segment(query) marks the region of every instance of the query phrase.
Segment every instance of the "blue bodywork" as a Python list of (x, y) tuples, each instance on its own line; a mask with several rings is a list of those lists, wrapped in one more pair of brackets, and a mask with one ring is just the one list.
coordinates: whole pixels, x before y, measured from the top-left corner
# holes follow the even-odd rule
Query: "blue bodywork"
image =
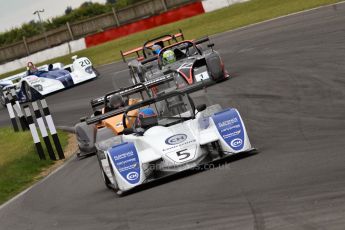
[(237, 151), (239, 151), (243, 148), (245, 140), (244, 129), (243, 125), (237, 110), (235, 109), (226, 109), (226, 110), (216, 113), (212, 116), (212, 118), (222, 139), (226, 142), (228, 146)]
[[(74, 83), (71, 75), (69, 71), (62, 69), (58, 69), (56, 70), (46, 71), (42, 70), (38, 70), (34, 72), (30, 73), (28, 71), (27, 76), (33, 75), (42, 78), (52, 79), (60, 81), (64, 86), (66, 88), (68, 88), (74, 86)], [(17, 92), (17, 96), (20, 102), (26, 102), (27, 99), (23, 85), (22, 88), (18, 91)], [(34, 91), (33, 94), (33, 99), (36, 100), (41, 96), (38, 92)]]
[(112, 161), (113, 161), (116, 168), (117, 169), (124, 180), (131, 184), (137, 184), (140, 180), (140, 163), (137, 151), (135, 147), (134, 143), (133, 143), (126, 142), (119, 145), (117, 145), (109, 149), (110, 156)]
[(70, 73), (66, 70), (60, 69), (59, 70), (45, 71), (40, 71), (40, 70), (30, 75), (36, 75), (34, 76), (45, 78), (58, 80), (67, 88), (73, 86), (74, 84), (73, 80)]

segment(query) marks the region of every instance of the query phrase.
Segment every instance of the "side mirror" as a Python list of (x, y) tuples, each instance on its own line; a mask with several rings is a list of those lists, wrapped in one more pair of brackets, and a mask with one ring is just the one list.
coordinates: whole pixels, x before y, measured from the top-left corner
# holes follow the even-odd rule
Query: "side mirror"
[(204, 111), (207, 107), (206, 104), (199, 104), (201, 105), (197, 105), (196, 108), (197, 111), (200, 112)]
[(133, 128), (125, 128), (122, 133), (125, 135), (129, 135), (133, 133), (134, 133), (134, 132)]
[(86, 115), (85, 117), (81, 117), (80, 120), (80, 122), (85, 122), (87, 119)]

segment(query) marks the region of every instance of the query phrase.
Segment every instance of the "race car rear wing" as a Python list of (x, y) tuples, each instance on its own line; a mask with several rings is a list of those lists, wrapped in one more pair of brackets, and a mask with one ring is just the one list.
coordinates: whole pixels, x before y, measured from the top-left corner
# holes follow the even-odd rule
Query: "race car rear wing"
[(121, 88), (117, 90), (108, 93), (104, 96), (94, 99), (91, 100), (91, 107), (94, 109), (99, 106), (104, 104), (105, 101), (111, 99), (109, 98), (113, 95), (118, 94), (122, 96), (128, 96), (137, 93), (145, 91), (148, 92), (150, 88), (163, 84), (170, 81), (174, 80), (174, 77), (170, 75), (167, 75), (148, 81), (124, 88)]
[[(137, 58), (139, 61), (144, 59), (148, 57), (147, 56), (144, 50), (144, 48), (150, 48), (155, 44), (159, 42), (165, 43), (163, 42), (168, 42), (169, 45), (172, 44), (171, 41), (178, 42), (178, 38), (181, 38), (182, 42), (184, 39), (184, 35), (181, 29), (179, 29), (179, 33), (173, 34), (174, 35), (169, 34), (158, 37), (157, 37), (146, 42), (144, 44), (142, 47), (138, 47), (134, 49), (127, 51), (120, 51), (123, 61), (126, 62), (126, 56), (133, 55), (131, 54), (136, 54)], [(139, 53), (142, 51), (142, 54)]]
[[(128, 110), (128, 108), (119, 108), (121, 109), (114, 110), (101, 115), (96, 116), (86, 119), (86, 124), (88, 124), (88, 125), (97, 123), (101, 121), (117, 115), (122, 114)], [(205, 84), (202, 82), (200, 82), (200, 83), (192, 85), (188, 87), (181, 89), (175, 90), (171, 92), (164, 94), (162, 94), (158, 97), (167, 97), (171, 94), (189, 94), (194, 92), (205, 88)], [(146, 100), (145, 101), (145, 102), (150, 101), (154, 101), (157, 99), (155, 98), (150, 98)], [(139, 103), (132, 106), (131, 107), (131, 108), (135, 108), (133, 106), (137, 107), (138, 108), (140, 107), (141, 103)]]

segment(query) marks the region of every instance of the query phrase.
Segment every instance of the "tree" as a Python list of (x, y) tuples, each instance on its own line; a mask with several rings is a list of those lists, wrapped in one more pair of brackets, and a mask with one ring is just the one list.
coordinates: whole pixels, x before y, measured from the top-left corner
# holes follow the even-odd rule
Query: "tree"
[(107, 0), (106, 3), (109, 4), (114, 4), (118, 1), (116, 0)]
[(65, 10), (65, 15), (66, 15), (70, 14), (73, 10), (71, 6), (68, 6)]

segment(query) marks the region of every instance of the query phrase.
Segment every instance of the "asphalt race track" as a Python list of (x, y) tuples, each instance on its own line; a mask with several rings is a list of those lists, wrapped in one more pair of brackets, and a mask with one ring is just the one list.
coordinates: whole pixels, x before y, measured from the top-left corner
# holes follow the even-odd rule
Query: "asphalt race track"
[[(224, 58), (226, 65), (235, 78), (209, 88), (206, 96), (198, 92), (195, 96), (197, 101), (205, 101), (238, 108), (241, 113), (253, 144), (261, 150), (258, 154), (231, 162), (218, 168), (187, 176), (119, 198), (104, 187), (95, 157), (79, 160), (73, 159), (62, 169), (34, 187), (26, 193), (0, 210), (0, 230), (95, 229), (109, 230), (122, 229), (285, 229), (309, 229), (345, 229), (345, 37), (345, 4), (340, 4), (335, 7), (327, 7), (216, 36), (212, 39)], [(89, 112), (89, 99), (117, 87), (129, 84), (125, 64), (117, 63), (98, 68), (103, 76), (99, 79), (48, 97), (48, 102), (57, 125), (71, 126)], [(1, 124), (8, 123), (6, 111), (1, 110)]]

